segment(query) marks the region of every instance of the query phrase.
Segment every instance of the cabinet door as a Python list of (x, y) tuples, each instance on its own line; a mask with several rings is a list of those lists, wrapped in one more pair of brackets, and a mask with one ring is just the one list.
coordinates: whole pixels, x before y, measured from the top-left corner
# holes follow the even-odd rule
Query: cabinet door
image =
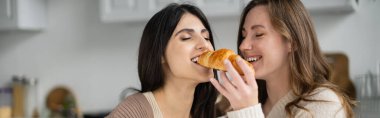
[(149, 12), (151, 8), (148, 7), (149, 3), (150, 0), (100, 0), (101, 16), (102, 21), (107, 22), (111, 22), (130, 21), (137, 21), (141, 20), (148, 19), (151, 13)]
[(0, 0), (0, 30), (6, 29), (10, 29), (14, 27), (15, 27), (16, 22), (16, 18), (15, 13), (14, 15), (16, 9), (14, 7), (15, 3), (14, 1), (16, 0)]
[(241, 0), (100, 0), (101, 18), (103, 22), (126, 22), (147, 21), (154, 14), (170, 3), (189, 3), (199, 7), (204, 12), (207, 17), (219, 17), (238, 16), (240, 13), (242, 2)]
[(242, 6), (242, 1), (240, 0), (197, 0), (197, 5), (205, 14), (208, 18), (219, 17), (226, 17), (235, 16), (239, 16)]
[(327, 14), (336, 13), (349, 13), (354, 12), (358, 4), (356, 0), (301, 0), (306, 8), (307, 9), (312, 13), (329, 13)]

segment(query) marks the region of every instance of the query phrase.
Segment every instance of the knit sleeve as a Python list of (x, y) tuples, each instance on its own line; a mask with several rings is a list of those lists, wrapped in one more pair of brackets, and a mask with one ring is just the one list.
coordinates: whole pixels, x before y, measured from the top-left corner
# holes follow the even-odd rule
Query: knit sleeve
[(261, 104), (258, 104), (256, 105), (242, 109), (234, 111), (227, 112), (227, 114), (228, 118), (264, 118), (264, 116), (261, 106)]
[(141, 93), (137, 93), (128, 97), (113, 110), (106, 118), (153, 118), (153, 112), (147, 100)]
[(339, 98), (332, 90), (325, 88), (324, 89), (320, 89), (320, 91), (316, 94), (311, 97), (311, 99), (316, 100), (323, 100), (327, 102), (317, 102), (319, 101), (313, 102), (307, 102), (304, 106), (305, 108), (309, 110), (310, 111), (306, 111), (301, 109), (296, 110), (295, 115), (296, 118), (310, 117), (317, 118), (346, 118), (346, 114), (344, 108), (343, 108)]

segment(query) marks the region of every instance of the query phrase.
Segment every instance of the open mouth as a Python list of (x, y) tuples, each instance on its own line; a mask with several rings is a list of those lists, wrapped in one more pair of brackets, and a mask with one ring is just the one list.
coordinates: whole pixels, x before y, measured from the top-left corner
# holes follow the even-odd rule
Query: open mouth
[(192, 62), (197, 64), (199, 57), (199, 56), (195, 57), (191, 59)]
[(256, 62), (262, 59), (262, 56), (252, 56), (254, 57), (249, 57), (245, 59), (249, 62)]

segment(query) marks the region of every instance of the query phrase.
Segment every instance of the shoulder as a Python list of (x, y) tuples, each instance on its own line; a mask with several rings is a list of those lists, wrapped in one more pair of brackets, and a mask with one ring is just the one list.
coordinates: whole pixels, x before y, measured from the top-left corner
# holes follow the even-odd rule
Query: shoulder
[(230, 118), (253, 118), (251, 117), (256, 118), (263, 118), (265, 117), (263, 112), (262, 109), (260, 102), (259, 104), (255, 105), (245, 108), (239, 110), (231, 111), (227, 112), (227, 117)]
[(320, 88), (316, 88), (311, 94), (312, 95), (308, 97), (309, 99), (316, 100), (326, 101), (331, 102), (340, 103), (340, 99), (338, 95), (332, 90), (328, 88), (324, 87), (318, 87)]
[(145, 117), (150, 118), (148, 117), (153, 117), (153, 112), (150, 105), (145, 96), (141, 93), (137, 93), (132, 95), (131, 95), (126, 98), (125, 99), (124, 101), (117, 105), (117, 107), (111, 112), (107, 118), (126, 118), (141, 117)]
[(340, 97), (332, 90), (328, 88), (322, 87), (316, 89), (305, 99), (312, 100), (310, 101), (303, 101), (299, 104), (308, 110), (309, 110), (309, 112), (299, 109), (295, 116), (307, 116), (311, 115), (317, 118), (322, 117), (345, 117), (345, 113)]

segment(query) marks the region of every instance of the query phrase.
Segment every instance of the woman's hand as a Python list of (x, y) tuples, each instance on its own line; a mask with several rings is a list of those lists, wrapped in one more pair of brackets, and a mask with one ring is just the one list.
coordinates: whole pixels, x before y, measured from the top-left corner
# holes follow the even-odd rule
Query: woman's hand
[(211, 82), (218, 91), (228, 99), (230, 103), (232, 108), (235, 110), (237, 110), (252, 106), (258, 104), (258, 87), (255, 79), (255, 75), (254, 70), (244, 63), (240, 57), (236, 60), (236, 61), (244, 73), (244, 76), (240, 76), (236, 70), (233, 67), (231, 63), (228, 59), (224, 60), (224, 64), (230, 77), (230, 78), (227, 77), (226, 72), (221, 72), (220, 75), (221, 81), (219, 82), (215, 78), (211, 78), (210, 80)]

